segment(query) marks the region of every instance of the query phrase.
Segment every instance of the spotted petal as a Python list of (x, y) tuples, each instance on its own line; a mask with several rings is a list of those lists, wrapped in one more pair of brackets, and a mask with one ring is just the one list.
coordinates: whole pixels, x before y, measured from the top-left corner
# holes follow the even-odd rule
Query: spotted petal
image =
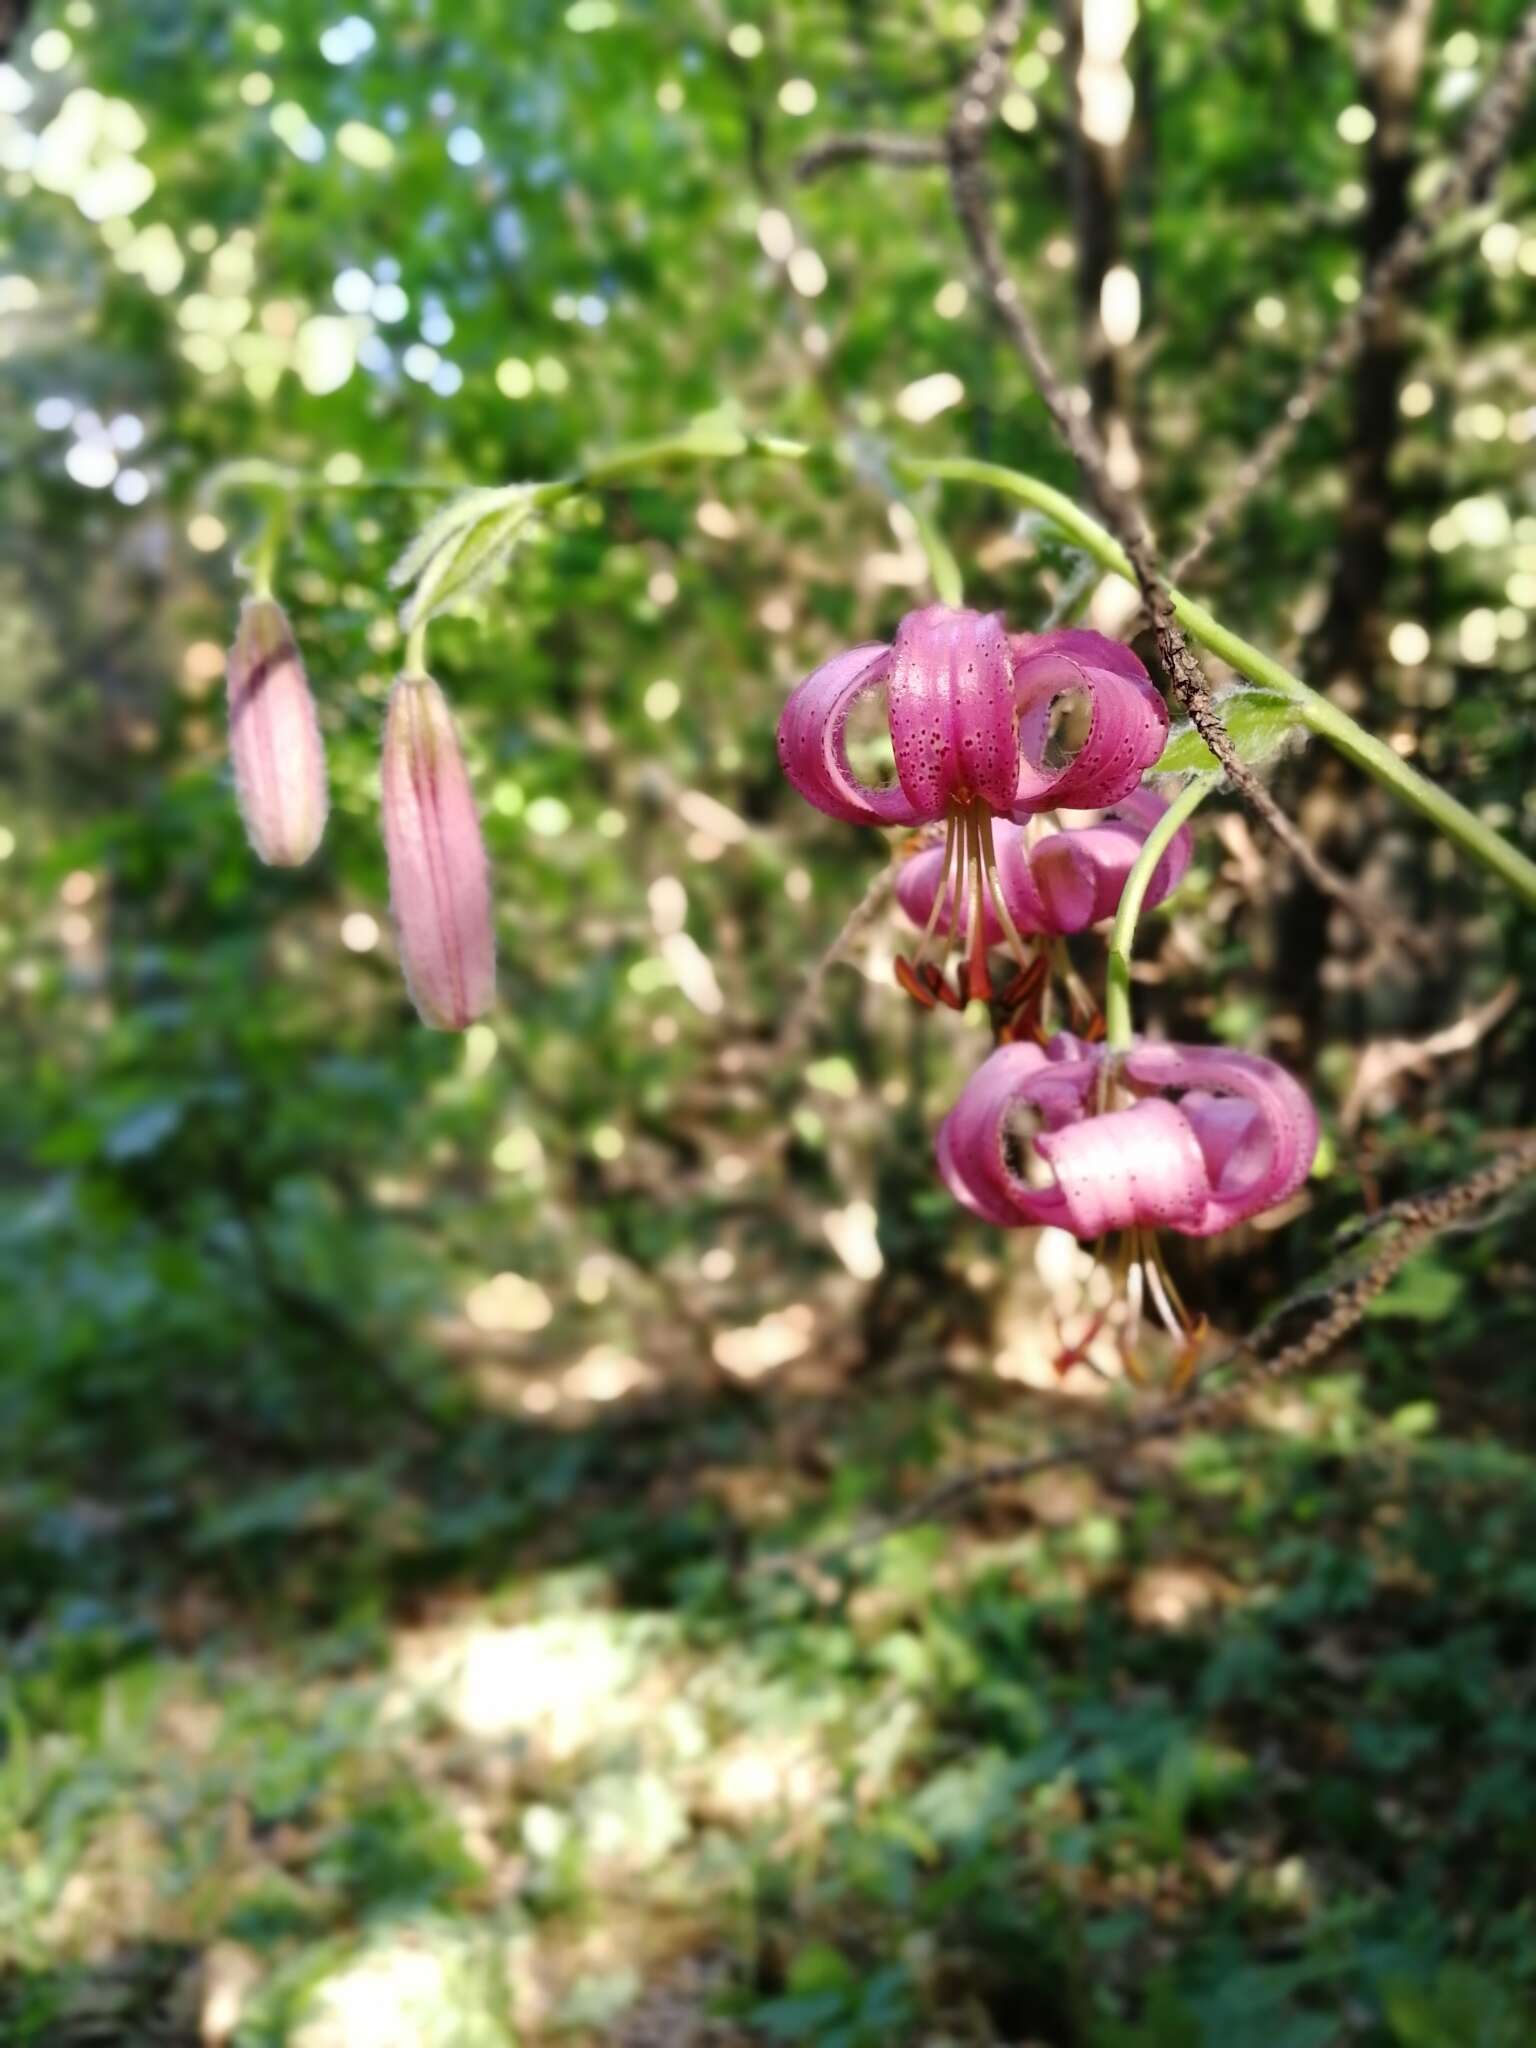
[(1054, 1172), (1056, 1186), (1038, 1200), (1038, 1221), (1058, 1224), (1084, 1240), (1139, 1224), (1165, 1225), (1189, 1231), (1204, 1214), (1209, 1185), (1204, 1159), (1194, 1131), (1174, 1104), (1151, 1098), (1126, 1108), (1086, 1116), (1063, 1131), (1040, 1133), (1034, 1149)]
[[(1124, 1075), (1137, 1089), (1184, 1091), (1180, 1112), (1200, 1147), (1210, 1188), (1197, 1222), (1179, 1226), (1192, 1235), (1212, 1235), (1291, 1198), (1304, 1183), (1316, 1153), (1319, 1131), (1315, 1109), (1300, 1083), (1273, 1062), (1256, 1055), (1219, 1048), (1192, 1048), (1169, 1044), (1140, 1044), (1125, 1058)], [(1254, 1119), (1239, 1131), (1222, 1097), (1250, 1105)]]
[(980, 1217), (1007, 1228), (1056, 1220), (1038, 1212), (1043, 1193), (1020, 1179), (1008, 1162), (1009, 1128), (1026, 1105), (1048, 1128), (1058, 1128), (1081, 1116), (1097, 1082), (1098, 1059), (1072, 1037), (1062, 1033), (1045, 1048), (1025, 1042), (1001, 1045), (975, 1072), (937, 1133), (936, 1154), (941, 1176), (958, 1201)]
[(998, 815), (1006, 815), (1014, 803), (1018, 772), (1018, 727), (1009, 639), (998, 616), (934, 605), (905, 616), (893, 644), (888, 685), (890, 726), (898, 777), (916, 818), (933, 821), (944, 816), (953, 800), (976, 796)]
[[(1019, 717), (1020, 767), (1013, 814), (1017, 819), (1059, 806), (1099, 809), (1127, 797), (1162, 751), (1170, 722), (1165, 704), (1142, 664), (1126, 646), (1093, 632), (1075, 629), (1013, 638), (1014, 681)], [(1047, 762), (1053, 706), (1067, 697), (1087, 698), (1088, 728), (1074, 756), (1058, 769)]]
[[(1029, 857), (1032, 881), (1045, 922), (1036, 928), (1073, 934), (1114, 914), (1127, 879), (1148, 835), (1167, 807), (1151, 790), (1137, 789), (1114, 805), (1097, 824), (1063, 831), (1037, 843)], [(1152, 874), (1143, 906), (1148, 908), (1163, 900), (1180, 883), (1192, 857), (1193, 839), (1188, 827), (1180, 827)]]
[[(1085, 1240), (1133, 1226), (1164, 1226), (1195, 1237), (1216, 1234), (1290, 1197), (1305, 1180), (1318, 1143), (1316, 1114), (1300, 1084), (1269, 1060), (1233, 1051), (1140, 1043), (1119, 1062), (1120, 1077), (1140, 1094), (1131, 1104), (1096, 1111), (1105, 1052), (1061, 1036), (1044, 1051), (1026, 1044), (1004, 1046), (976, 1071), (940, 1129), (938, 1153), (941, 1174), (956, 1197), (980, 1216), (1003, 1225), (1056, 1225)], [(1028, 1173), (1028, 1152), (1052, 1177), (1047, 1185)], [(1021, 1127), (1031, 1111), (1037, 1128), (1029, 1135)]]
[(885, 682), (891, 663), (891, 648), (867, 643), (830, 658), (797, 686), (785, 705), (779, 721), (777, 739), (779, 758), (786, 777), (806, 800), (830, 816), (848, 822), (881, 825), (915, 824), (922, 821), (900, 787), (882, 789), (861, 783), (854, 773), (847, 754), (847, 722), (856, 701)]

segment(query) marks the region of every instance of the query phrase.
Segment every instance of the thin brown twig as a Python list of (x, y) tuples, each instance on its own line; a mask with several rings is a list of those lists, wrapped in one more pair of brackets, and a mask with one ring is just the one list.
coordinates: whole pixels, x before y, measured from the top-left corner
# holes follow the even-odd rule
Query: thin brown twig
[(1115, 483), (1087, 406), (1079, 404), (1060, 379), (1008, 266), (994, 219), (982, 153), (1025, 12), (1024, 0), (998, 0), (975, 62), (958, 95), (945, 136), (953, 207), (981, 278), (986, 298), (1028, 371), (1055, 424), (1126, 553), (1146, 607), (1164, 670), (1194, 729), (1248, 804), (1263, 820), (1316, 887), (1342, 903), (1368, 935), (1381, 927), (1382, 909), (1324, 862), (1238, 751), (1222, 721), (1203, 670), (1178, 623), (1147, 518), (1135, 495)]
[(1259, 1329), (1202, 1368), (1185, 1393), (1114, 1428), (1100, 1430), (1032, 1454), (1003, 1460), (952, 1475), (905, 1508), (819, 1553), (766, 1559), (765, 1570), (833, 1565), (906, 1528), (935, 1519), (975, 1493), (1067, 1466), (1099, 1465), (1159, 1438), (1214, 1421), (1246, 1399), (1253, 1385), (1294, 1377), (1322, 1360), (1361, 1320), (1369, 1305), (1434, 1237), (1461, 1224), (1505, 1195), (1536, 1170), (1536, 1133), (1529, 1133), (1485, 1167), (1462, 1180), (1428, 1194), (1404, 1199), (1372, 1221), (1371, 1238), (1397, 1228), (1360, 1269), (1321, 1295), (1325, 1307), (1301, 1336), (1273, 1351), (1266, 1348), (1297, 1307), (1318, 1297), (1315, 1287), (1281, 1305)]
[(1520, 984), (1513, 977), (1484, 1002), (1467, 1011), (1453, 1023), (1421, 1039), (1377, 1039), (1366, 1046), (1358, 1058), (1355, 1073), (1339, 1113), (1340, 1129), (1348, 1134), (1356, 1131), (1371, 1101), (1405, 1074), (1428, 1074), (1436, 1060), (1450, 1058), (1474, 1049), (1502, 1020), (1519, 1000)]
[(777, 1064), (793, 1056), (800, 1048), (820, 1005), (822, 991), (829, 972), (882, 913), (893, 891), (897, 866), (891, 862), (877, 872), (830, 944), (813, 965), (799, 993), (784, 1018), (771, 1050)]
[(828, 135), (807, 147), (795, 160), (792, 173), (797, 181), (806, 184), (831, 169), (858, 162), (874, 162), (902, 168), (942, 167), (945, 161), (944, 145), (938, 138), (859, 131)]
[(1411, 217), (1373, 268), (1359, 298), (1334, 328), (1281, 414), (1212, 500), (1170, 575), (1180, 582), (1256, 489), (1271, 475), (1334, 381), (1360, 350), (1388, 299), (1422, 259), (1439, 228), (1470, 198), (1501, 156), (1513, 130), (1536, 58), (1536, 5), (1529, 8), (1505, 48), (1503, 59), (1464, 133), (1459, 152), (1421, 209)]

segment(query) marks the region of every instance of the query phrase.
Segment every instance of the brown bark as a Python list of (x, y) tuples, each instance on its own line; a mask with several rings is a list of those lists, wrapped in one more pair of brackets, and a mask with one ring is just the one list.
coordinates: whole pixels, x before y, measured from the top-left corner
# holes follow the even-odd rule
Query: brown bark
[(1066, 75), (1073, 83), (1073, 117), (1067, 127), (1077, 260), (1076, 283), (1082, 362), (1100, 439), (1111, 455), (1129, 445), (1133, 380), (1128, 348), (1114, 345), (1105, 334), (1101, 319), (1102, 290), (1107, 274), (1124, 260), (1123, 200), (1129, 168), (1139, 146), (1140, 93), (1136, 113), (1124, 142), (1110, 147), (1090, 137), (1083, 125), (1079, 78), (1083, 55), (1083, 17), (1085, 0), (1064, 0), (1062, 11)]
[[(1399, 431), (1399, 391), (1407, 361), (1401, 293), (1390, 288), (1374, 303), (1350, 379), (1349, 439), (1343, 460), (1344, 498), (1336, 558), (1324, 612), (1307, 650), (1305, 670), (1318, 686), (1352, 684), (1368, 722), (1378, 722), (1375, 703), (1384, 653), (1393, 525), (1398, 506), (1392, 472)], [(1377, 121), (1366, 159), (1366, 197), (1358, 243), (1361, 277), (1366, 279), (1397, 241), (1410, 215), (1410, 183), (1416, 163), (1415, 119), (1433, 0), (1401, 0), (1377, 11), (1362, 54), (1360, 97)], [(1330, 905), (1316, 889), (1302, 880), (1282, 904), (1278, 933), (1278, 972), (1310, 1042), (1320, 1036), (1329, 1002), (1323, 972), (1330, 950)], [(1360, 858), (1373, 808), (1338, 761), (1308, 758), (1300, 807), (1302, 822), (1329, 856), (1353, 867)]]
[[(1326, 609), (1316, 636), (1314, 669), (1321, 681), (1351, 679), (1370, 700), (1381, 661), (1392, 524), (1397, 507), (1392, 475), (1399, 420), (1399, 390), (1407, 360), (1400, 295), (1392, 291), (1375, 306), (1351, 379), (1351, 435), (1345, 465), (1345, 497), (1337, 560)], [(1379, 14), (1368, 43), (1362, 77), (1362, 99), (1377, 121), (1367, 157), (1367, 194), (1359, 246), (1361, 275), (1367, 278), (1400, 236), (1410, 216), (1410, 184), (1416, 162), (1415, 119), (1433, 0), (1404, 0)]]

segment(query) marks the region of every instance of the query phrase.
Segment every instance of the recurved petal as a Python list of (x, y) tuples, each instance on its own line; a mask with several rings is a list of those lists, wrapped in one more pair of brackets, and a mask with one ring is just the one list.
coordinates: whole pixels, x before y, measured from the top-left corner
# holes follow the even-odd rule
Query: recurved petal
[(324, 750), (312, 693), (288, 619), (280, 606), (268, 597), (251, 597), (243, 603), (236, 639), (227, 663), (230, 746), (237, 797), (250, 843), (262, 862), (276, 866), (298, 866), (310, 859), (322, 837), (328, 809), (328, 783)]
[(1006, 1228), (1058, 1221), (1061, 1205), (1054, 1189), (1037, 1189), (1015, 1172), (1009, 1162), (1010, 1140), (1029, 1142), (1016, 1128), (1027, 1115), (1048, 1129), (1059, 1129), (1081, 1115), (1097, 1081), (1098, 1059), (1061, 1059), (1059, 1040), (1046, 1050), (1024, 1041), (999, 1047), (973, 1074), (940, 1129), (936, 1149), (941, 1176), (958, 1199), (975, 1213)]
[(1255, 1104), (1243, 1098), (1193, 1091), (1183, 1096), (1178, 1106), (1194, 1129), (1206, 1163), (1214, 1191), (1219, 1195), (1224, 1188), (1245, 1186), (1268, 1165), (1269, 1139), (1264, 1117)]
[(1042, 1132), (1035, 1140), (1035, 1151), (1053, 1169), (1056, 1185), (1042, 1201), (1038, 1220), (1060, 1224), (1084, 1241), (1135, 1224), (1167, 1225), (1186, 1231), (1196, 1230), (1208, 1207), (1209, 1180), (1203, 1155), (1192, 1127), (1174, 1104), (1151, 1097), (1127, 1108), (1086, 1116), (1063, 1130)]
[(1027, 662), (1041, 655), (1066, 655), (1083, 665), (1117, 673), (1136, 684), (1151, 687), (1150, 679), (1143, 663), (1128, 645), (1087, 628), (1055, 628), (1045, 633), (1035, 634), (1024, 633), (1012, 636), (1015, 663)]
[(892, 649), (888, 686), (890, 725), (898, 777), (917, 819), (942, 818), (953, 798), (972, 794), (1001, 816), (1013, 806), (1018, 772), (1018, 726), (1012, 686), (1012, 662), (1008, 637), (998, 617), (934, 604), (906, 616), (899, 627)]
[[(1194, 839), (1189, 824), (1178, 828), (1154, 870), (1149, 884), (1144, 908), (1160, 902), (1182, 883), (1193, 857)], [(1106, 822), (1115, 822), (1133, 830), (1143, 842), (1166, 812), (1167, 802), (1152, 789), (1142, 784), (1112, 805), (1106, 814)]]
[(1077, 933), (1114, 912), (1126, 879), (1141, 849), (1142, 840), (1128, 828), (1107, 823), (1060, 832), (1040, 841), (1032, 853), (1033, 876), (1049, 930), (1058, 933)]
[[(1179, 1110), (1206, 1159), (1210, 1158), (1213, 1183), (1198, 1221), (1179, 1226), (1191, 1235), (1209, 1235), (1224, 1230), (1288, 1199), (1303, 1185), (1316, 1153), (1319, 1132), (1315, 1109), (1302, 1086), (1278, 1064), (1259, 1056), (1221, 1048), (1193, 1048), (1170, 1044), (1141, 1044), (1125, 1057), (1124, 1074), (1139, 1090), (1180, 1090), (1186, 1099)], [(1250, 1105), (1256, 1121), (1237, 1133), (1229, 1111), (1218, 1111), (1211, 1101), (1213, 1094)]]
[[(1015, 638), (1014, 673), (1019, 719), (1020, 766), (1014, 813), (1018, 818), (1058, 806), (1096, 808), (1113, 804), (1129, 794), (1162, 751), (1170, 722), (1165, 704), (1141, 663), (1127, 647), (1094, 633), (1076, 630)], [(1051, 760), (1054, 707), (1063, 700), (1077, 700), (1077, 715), (1086, 725), (1076, 752), (1060, 766)]]
[[(1061, 933), (1074, 933), (1115, 914), (1126, 881), (1141, 852), (1148, 834), (1166, 807), (1160, 797), (1140, 788), (1109, 809), (1098, 823), (1066, 830), (1038, 842), (1029, 858), (1047, 922), (1044, 928)], [(1187, 827), (1181, 827), (1152, 873), (1143, 907), (1150, 907), (1165, 898), (1183, 877), (1192, 855), (1193, 839)]]
[(867, 643), (836, 655), (805, 678), (790, 695), (780, 716), (777, 733), (779, 760), (787, 779), (806, 800), (826, 814), (847, 822), (894, 825), (923, 822), (900, 787), (881, 789), (862, 784), (854, 774), (847, 755), (847, 722), (857, 699), (884, 683), (891, 661), (891, 648)]
[(1020, 934), (1030, 935), (1064, 930), (1053, 922), (1051, 911), (1043, 897), (1035, 864), (1037, 851), (1026, 843), (1025, 828), (1008, 820), (1000, 820), (992, 827), (998, 882), (1008, 912)]
[(481, 828), (451, 713), (439, 685), (424, 674), (400, 675), (390, 700), (381, 766), (382, 818), (400, 953), (409, 991), (423, 1021), (436, 1029), (461, 1030), (491, 1007), (495, 991), (494, 938), (488, 868)]

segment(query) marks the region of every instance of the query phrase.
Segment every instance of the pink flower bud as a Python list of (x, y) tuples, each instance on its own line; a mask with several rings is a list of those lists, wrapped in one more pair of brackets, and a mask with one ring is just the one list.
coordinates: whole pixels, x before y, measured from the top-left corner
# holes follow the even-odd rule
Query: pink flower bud
[(237, 635), (227, 665), (231, 752), (237, 795), (250, 843), (264, 864), (296, 867), (308, 861), (322, 838), (328, 807), (326, 763), (314, 702), (297, 646), (284, 610), (269, 597), (251, 597), (243, 603)]
[(438, 683), (424, 674), (402, 674), (395, 683), (388, 711), (381, 770), (383, 826), (400, 952), (409, 990), (423, 1022), (436, 1029), (461, 1030), (492, 1006), (495, 988), (494, 940), (487, 861), (480, 825), (451, 713)]

